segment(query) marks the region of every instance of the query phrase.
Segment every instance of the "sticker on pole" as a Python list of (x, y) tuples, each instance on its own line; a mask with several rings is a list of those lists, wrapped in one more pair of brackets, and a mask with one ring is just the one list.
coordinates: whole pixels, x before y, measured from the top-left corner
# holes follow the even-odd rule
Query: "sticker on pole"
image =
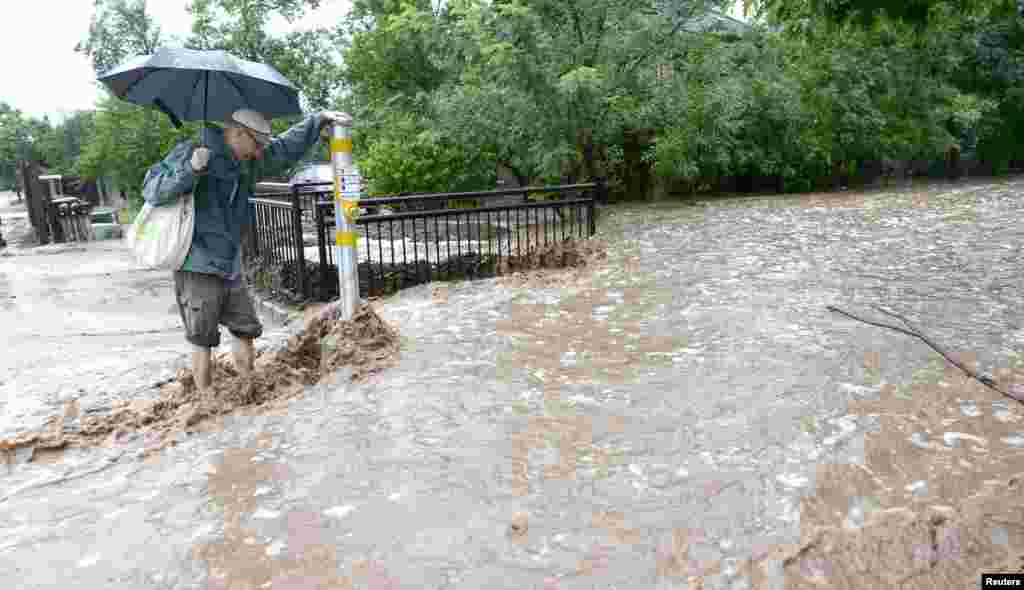
[(343, 174), (341, 175), (336, 175), (334, 179), (336, 199), (341, 199), (345, 196), (359, 196), (362, 192), (362, 184), (360, 175), (350, 174)]
[(358, 201), (350, 199), (341, 199), (341, 205), (343, 214), (349, 223), (354, 223), (357, 216), (358, 206)]
[(349, 194), (359, 194), (362, 189), (362, 180), (360, 175), (356, 174), (346, 174), (341, 176), (342, 182), (342, 192)]

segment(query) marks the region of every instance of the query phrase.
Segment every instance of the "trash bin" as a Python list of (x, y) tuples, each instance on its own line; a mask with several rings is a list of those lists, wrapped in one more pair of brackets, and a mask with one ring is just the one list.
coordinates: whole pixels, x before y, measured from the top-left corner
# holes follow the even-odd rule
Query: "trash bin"
[(94, 209), (91, 214), (91, 222), (94, 224), (105, 224), (116, 223), (116, 211), (112, 208), (105, 207)]
[(94, 223), (92, 226), (93, 231), (96, 240), (102, 240), (119, 239), (124, 236), (122, 228), (119, 224), (113, 223)]

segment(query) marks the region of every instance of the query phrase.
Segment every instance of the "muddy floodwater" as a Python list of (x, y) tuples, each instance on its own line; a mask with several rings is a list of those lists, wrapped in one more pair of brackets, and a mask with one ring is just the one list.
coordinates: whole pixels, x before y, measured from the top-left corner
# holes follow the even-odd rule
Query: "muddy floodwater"
[[(981, 571), (1014, 571), (1024, 567), (1024, 417), (1023, 405), (965, 377), (919, 339), (829, 312), (827, 304), (867, 314), (876, 303), (903, 315), (973, 368), (1005, 384), (1024, 383), (1021, 277), (1024, 178), (1008, 178), (909, 187), (885, 191), (723, 199), (606, 208), (597, 225), (603, 253), (572, 269), (530, 272), (481, 281), (422, 285), (372, 304), (374, 315), (394, 329), (399, 343), (395, 362), (354, 381), (346, 368), (272, 408), (241, 408), (176, 433), (174, 443), (154, 453), (145, 432), (128, 428), (97, 445), (56, 450), (21, 447), (0, 471), (0, 571), (20, 588), (365, 588), (510, 589), (645, 588), (974, 588)], [(73, 376), (29, 372), (43, 359), (88, 357), (110, 375), (119, 362), (100, 348), (60, 347), (62, 331), (130, 330), (115, 321), (90, 327), (29, 292), (80, 292), (74, 304), (100, 296), (80, 282), (53, 283), (36, 254), (26, 269), (22, 254), (0, 257), (0, 288), (18, 296), (18, 310), (4, 309), (7, 345), (4, 416), (62, 417), (62, 429), (82, 424), (83, 411), (66, 412), (69, 401), (84, 407), (107, 386), (90, 381), (76, 397)], [(172, 332), (140, 382), (150, 378), (183, 351)], [(279, 346), (303, 329), (297, 321), (267, 341)], [(107, 394), (112, 412), (117, 403), (158, 393)]]

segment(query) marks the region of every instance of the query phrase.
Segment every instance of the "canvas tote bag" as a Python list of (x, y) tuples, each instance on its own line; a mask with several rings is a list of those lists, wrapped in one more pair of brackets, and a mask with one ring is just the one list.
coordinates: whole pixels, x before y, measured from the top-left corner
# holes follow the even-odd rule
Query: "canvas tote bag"
[(178, 198), (173, 204), (155, 207), (147, 202), (136, 218), (126, 238), (138, 264), (147, 268), (179, 271), (190, 251), (194, 230), (194, 219), (195, 209), (193, 192), (189, 192)]

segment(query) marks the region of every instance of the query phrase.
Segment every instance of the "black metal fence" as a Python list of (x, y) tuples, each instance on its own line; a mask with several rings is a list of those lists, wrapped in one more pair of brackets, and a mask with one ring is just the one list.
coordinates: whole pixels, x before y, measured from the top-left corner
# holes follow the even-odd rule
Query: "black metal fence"
[[(529, 187), (478, 192), (421, 194), (360, 199), (359, 206), (365, 213), (356, 220), (359, 287), (362, 297), (379, 296), (429, 281), (494, 276), (500, 273), (503, 265), (518, 266), (544, 249), (565, 240), (587, 238), (596, 233), (595, 202), (606, 202), (606, 187), (603, 182), (545, 187)], [(332, 185), (297, 185), (291, 193), (266, 194), (252, 200), (252, 226), (250, 246), (257, 264), (278, 274), (275, 280), (299, 299), (329, 300), (338, 296), (338, 279), (334, 243), (335, 216)]]
[(304, 295), (308, 292), (306, 265), (304, 251), (302, 196), (298, 192), (262, 195), (258, 198), (251, 199), (250, 216), (249, 241), (253, 262), (264, 269), (291, 268), (296, 275), (294, 280), (283, 284), (290, 290), (299, 295)]

